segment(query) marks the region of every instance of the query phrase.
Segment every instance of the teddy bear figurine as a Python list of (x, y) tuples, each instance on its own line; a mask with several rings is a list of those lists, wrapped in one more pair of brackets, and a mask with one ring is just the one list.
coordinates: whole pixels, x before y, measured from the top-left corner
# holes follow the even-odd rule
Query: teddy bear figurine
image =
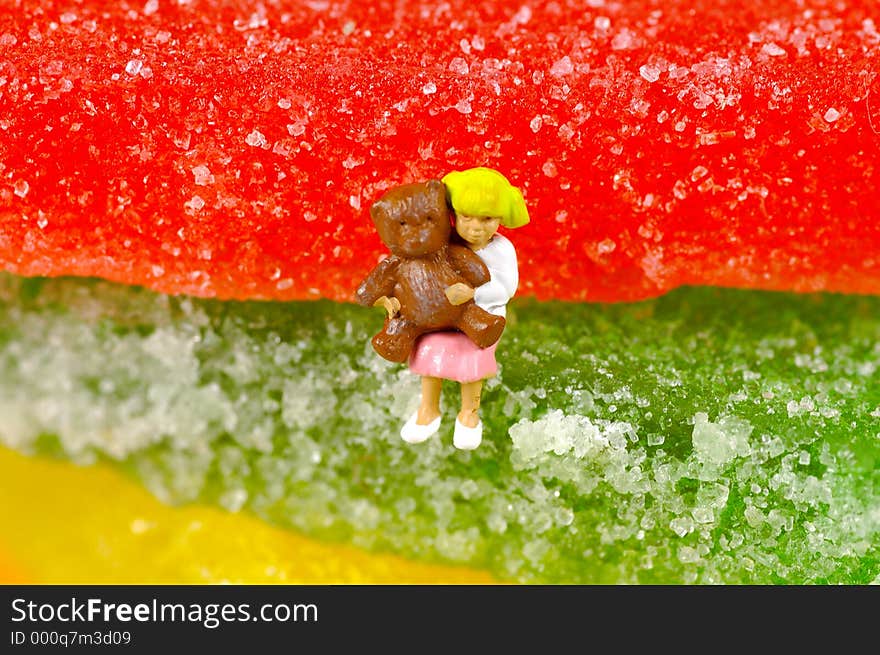
[(357, 299), (361, 305), (385, 307), (387, 315), (383, 329), (372, 338), (372, 345), (380, 356), (392, 362), (406, 362), (417, 338), (425, 333), (446, 330), (460, 330), (480, 348), (486, 348), (498, 341), (505, 327), (505, 318), (489, 313), (473, 302), (473, 289), (490, 281), (490, 272), (480, 257), (467, 247), (450, 243), (451, 217), (445, 185), (439, 179), (404, 185), (391, 189), (371, 206), (370, 214), (380, 237), (392, 253), (377, 265), (357, 289)]

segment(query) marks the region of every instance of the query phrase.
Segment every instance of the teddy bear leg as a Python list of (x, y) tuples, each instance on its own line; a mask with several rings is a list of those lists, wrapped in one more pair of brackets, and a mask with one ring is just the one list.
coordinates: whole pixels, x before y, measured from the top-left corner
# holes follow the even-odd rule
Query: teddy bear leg
[(402, 363), (407, 361), (415, 341), (419, 334), (415, 326), (403, 319), (396, 317), (387, 321), (383, 329), (373, 337), (372, 344), (376, 352), (385, 359), (393, 362)]
[(488, 312), (474, 304), (470, 304), (465, 309), (457, 327), (463, 332), (480, 348), (486, 348), (497, 342), (503, 332), (506, 322), (504, 317), (494, 315)]

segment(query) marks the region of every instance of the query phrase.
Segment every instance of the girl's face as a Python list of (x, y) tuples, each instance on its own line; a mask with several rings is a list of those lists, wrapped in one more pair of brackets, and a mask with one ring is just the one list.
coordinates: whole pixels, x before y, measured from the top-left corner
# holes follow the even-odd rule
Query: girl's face
[(473, 250), (478, 250), (486, 246), (495, 234), (500, 224), (500, 218), (488, 216), (473, 216), (456, 212), (455, 227), (456, 231), (468, 245)]

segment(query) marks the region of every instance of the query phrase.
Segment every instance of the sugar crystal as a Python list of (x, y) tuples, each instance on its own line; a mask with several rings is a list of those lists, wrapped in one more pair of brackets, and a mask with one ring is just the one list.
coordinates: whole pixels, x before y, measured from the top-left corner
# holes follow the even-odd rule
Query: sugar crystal
[(264, 147), (267, 143), (266, 137), (258, 130), (255, 129), (249, 133), (245, 139), (245, 142), (249, 145), (253, 147)]
[(642, 65), (639, 69), (639, 73), (641, 77), (649, 82), (655, 82), (659, 79), (661, 70), (657, 66)]
[(143, 66), (143, 62), (140, 60), (131, 60), (125, 65), (125, 70), (129, 75), (134, 76), (138, 75), (141, 70)]
[(452, 59), (449, 65), (449, 70), (457, 74), (462, 75), (467, 75), (469, 71), (469, 67), (466, 61), (463, 58), (457, 57)]
[(831, 107), (825, 112), (824, 116), (824, 120), (830, 123), (837, 121), (841, 115), (835, 108)]
[(571, 74), (574, 70), (574, 68), (571, 60), (568, 56), (564, 56), (553, 64), (550, 70), (550, 74), (555, 77), (560, 77)]
[(201, 186), (205, 186), (213, 184), (215, 180), (208, 167), (204, 165), (200, 165), (193, 168), (192, 169), (195, 184)]

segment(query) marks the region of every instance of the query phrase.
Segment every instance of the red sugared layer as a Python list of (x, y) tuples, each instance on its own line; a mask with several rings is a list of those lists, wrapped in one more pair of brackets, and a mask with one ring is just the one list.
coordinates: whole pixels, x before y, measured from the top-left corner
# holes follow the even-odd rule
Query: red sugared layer
[(16, 0), (0, 14), (0, 268), (27, 275), (95, 275), (172, 292), (233, 297), (347, 299), (384, 250), (368, 218), (368, 205), (387, 187), (475, 165), (496, 167), (523, 188), (534, 221), (510, 235), (519, 250), (523, 293), (567, 299), (620, 300), (648, 297), (683, 283), (880, 293), (880, 37), (874, 0), (840, 2), (744, 0), (647, 1), (569, 0), (511, 5), (453, 0), (441, 3), (241, 0)]

